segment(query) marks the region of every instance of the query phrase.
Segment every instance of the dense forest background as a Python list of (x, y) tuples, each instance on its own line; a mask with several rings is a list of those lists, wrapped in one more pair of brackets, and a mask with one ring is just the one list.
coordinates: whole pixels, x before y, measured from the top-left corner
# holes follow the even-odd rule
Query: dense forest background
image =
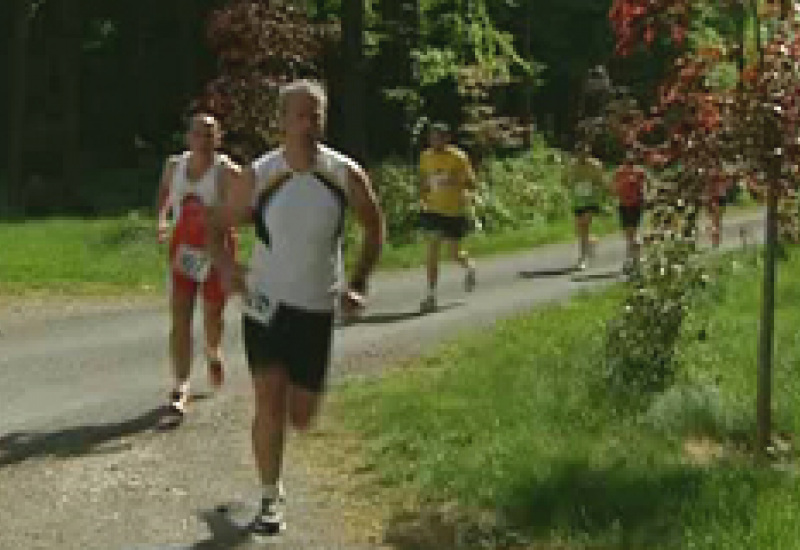
[[(331, 96), (329, 141), (372, 166), (391, 156), (413, 160), (418, 143), (416, 137), (424, 117), (443, 119), (460, 128), (459, 138), (478, 158), (528, 147), (532, 134), (542, 134), (553, 146), (570, 147), (575, 122), (582, 115), (588, 72), (599, 63), (607, 66), (612, 79), (645, 98), (660, 72), (657, 53), (626, 61), (624, 67), (615, 61), (608, 19), (610, 0), (301, 0), (289, 3), (272, 2), (273, 7), (288, 5), (325, 30), (322, 53), (314, 59), (315, 73), (327, 83)], [(214, 14), (235, 4), (260, 3), (231, 0), (6, 0), (0, 3), (0, 74), (5, 75), (0, 86), (0, 182), (5, 213), (98, 213), (97, 194), (111, 194), (125, 185), (136, 190), (113, 204), (134, 208), (149, 204), (163, 155), (181, 149), (183, 121), (192, 103), (200, 97), (221, 70), (219, 43), (215, 49), (208, 23)]]

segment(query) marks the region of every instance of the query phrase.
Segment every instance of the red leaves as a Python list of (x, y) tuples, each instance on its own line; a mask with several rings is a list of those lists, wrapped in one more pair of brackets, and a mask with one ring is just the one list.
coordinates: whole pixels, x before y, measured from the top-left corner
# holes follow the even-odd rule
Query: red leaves
[(208, 86), (199, 103), (221, 115), (222, 121), (233, 141), (229, 146), (238, 157), (249, 158), (275, 141), (278, 131), (275, 118), (278, 86), (286, 81), (299, 76), (318, 75), (317, 61), (321, 57), (326, 39), (332, 36), (335, 29), (314, 24), (299, 10), (288, 4), (258, 0), (230, 0), (226, 5), (212, 13), (208, 26), (208, 38), (219, 59), (219, 74)]
[(616, 53), (621, 56), (627, 56), (639, 45), (651, 46), (656, 40), (659, 34), (664, 32), (674, 44), (683, 44), (687, 35), (689, 15), (691, 8), (691, 0), (614, 0), (609, 15), (611, 26), (616, 38)]
[(687, 34), (687, 26), (680, 24), (673, 24), (670, 28), (670, 32), (673, 43), (682, 44), (686, 38)]
[[(737, 88), (712, 88), (709, 84), (712, 70), (726, 60), (724, 48), (706, 48), (676, 59), (671, 73), (658, 90), (655, 104), (647, 115), (640, 112), (619, 115), (625, 121), (616, 129), (627, 148), (638, 152), (640, 162), (648, 164), (667, 178), (671, 200), (679, 200), (687, 204), (698, 204), (705, 198), (721, 194), (729, 185), (744, 183), (757, 195), (769, 185), (778, 185), (783, 197), (795, 196), (800, 182), (800, 54), (800, 24), (788, 22), (776, 24), (771, 34), (771, 41), (764, 45), (763, 62), (744, 68)], [(777, 181), (770, 181), (766, 174), (776, 174), (780, 174)], [(647, 27), (643, 27), (642, 43), (647, 42)]]

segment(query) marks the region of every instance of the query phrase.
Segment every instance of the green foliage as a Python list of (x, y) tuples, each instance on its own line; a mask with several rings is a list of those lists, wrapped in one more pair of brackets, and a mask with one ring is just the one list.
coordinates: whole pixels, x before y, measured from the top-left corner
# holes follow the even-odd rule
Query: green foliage
[[(478, 222), (483, 231), (493, 233), (511, 229), (539, 226), (569, 218), (571, 214), (568, 192), (561, 184), (563, 165), (562, 153), (548, 147), (539, 139), (530, 151), (503, 158), (488, 158), (479, 171), (479, 187), (471, 214)], [(419, 210), (419, 185), (416, 168), (395, 159), (376, 166), (371, 173), (386, 216), (390, 242), (395, 245), (411, 242), (415, 237), (415, 231)]]
[(541, 70), (540, 66), (521, 56), (515, 47), (513, 34), (500, 29), (488, 10), (486, 0), (477, 0), (467, 3), (468, 8), (462, 11), (460, 1), (454, 6), (452, 0), (440, 0), (423, 3), (422, 14), (423, 27), (422, 34), (425, 41), (414, 54), (420, 66), (420, 83), (424, 86), (433, 85), (444, 79), (460, 79), (460, 69), (468, 65), (474, 65), (480, 68), (492, 82), (509, 82), (514, 72), (532, 76)]
[(377, 166), (371, 173), (386, 219), (389, 238), (391, 243), (395, 245), (412, 241), (419, 213), (419, 185), (416, 169), (398, 161), (391, 160)]
[[(620, 297), (618, 289), (605, 296), (584, 297), (500, 323), (493, 331), (470, 334), (419, 361), (370, 383), (352, 382), (345, 390), (337, 415), (364, 437), (369, 469), (383, 485), (417, 493), (425, 503), (456, 503), (466, 530), (475, 515), (501, 529), (517, 532), (535, 548), (587, 548), (710, 549), (792, 548), (797, 532), (789, 518), (800, 511), (797, 480), (755, 467), (741, 455), (742, 435), (752, 428), (750, 366), (755, 356), (755, 341), (740, 337), (756, 323), (744, 314), (759, 297), (752, 278), (758, 268), (743, 266), (718, 270), (721, 281), (701, 292), (709, 302), (707, 326), (716, 328), (704, 342), (681, 335), (677, 351), (684, 373), (681, 383), (656, 398), (646, 409), (629, 414), (627, 395), (604, 391), (602, 321), (614, 312)], [(799, 383), (790, 366), (797, 361), (795, 288), (787, 283), (781, 288), (785, 358), (779, 389), (782, 417), (791, 419), (786, 429), (797, 428)], [(689, 455), (687, 443), (708, 441), (709, 455)], [(785, 521), (753, 521), (765, 514)], [(713, 350), (714, 360), (699, 360)], [(796, 260), (786, 271), (799, 267)]]
[(561, 152), (548, 148), (539, 140), (532, 150), (524, 154), (487, 161), (483, 168), (480, 192), (476, 200), (476, 216), (484, 222), (484, 228), (489, 231), (510, 227), (517, 228), (551, 222), (571, 216), (569, 191), (561, 184), (566, 157)]
[(651, 392), (661, 392), (675, 382), (677, 374), (677, 364), (675, 360), (675, 347), (684, 328), (684, 322), (693, 312), (692, 308), (699, 292), (703, 290), (707, 280), (698, 256), (693, 254), (694, 246), (689, 240), (676, 239), (647, 247), (641, 261), (636, 278), (630, 288), (619, 313), (609, 322), (607, 337), (606, 360), (607, 377), (613, 389), (622, 393)]

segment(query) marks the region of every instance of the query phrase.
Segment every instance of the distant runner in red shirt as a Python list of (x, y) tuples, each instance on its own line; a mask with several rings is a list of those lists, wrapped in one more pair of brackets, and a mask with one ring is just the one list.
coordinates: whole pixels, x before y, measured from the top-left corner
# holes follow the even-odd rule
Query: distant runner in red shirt
[(707, 192), (706, 203), (711, 222), (711, 240), (713, 248), (718, 248), (721, 243), (721, 229), (722, 217), (724, 210), (728, 203), (728, 194), (732, 184), (730, 177), (726, 176), (721, 170), (712, 175), (709, 187)]
[(621, 224), (626, 240), (626, 270), (632, 268), (638, 260), (639, 254), (638, 230), (643, 216), (645, 186), (647, 178), (647, 174), (641, 167), (634, 164), (632, 155), (628, 154), (624, 162), (616, 170), (613, 182), (613, 190), (619, 200), (619, 213)]

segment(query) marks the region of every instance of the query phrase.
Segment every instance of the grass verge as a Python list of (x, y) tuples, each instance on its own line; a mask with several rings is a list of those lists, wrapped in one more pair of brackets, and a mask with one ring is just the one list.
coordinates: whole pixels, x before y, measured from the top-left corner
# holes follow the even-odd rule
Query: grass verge
[[(39, 293), (81, 295), (146, 293), (163, 291), (165, 279), (166, 246), (156, 244), (154, 220), (133, 213), (126, 216), (94, 220), (58, 218), (28, 222), (0, 222), (0, 296), (21, 296)], [(482, 256), (524, 249), (548, 243), (568, 241), (573, 238), (571, 224), (567, 219), (556, 222), (490, 234), (478, 233), (467, 238), (465, 245), (475, 255)], [(400, 246), (387, 246), (379, 268), (389, 270), (422, 265), (425, 257), (425, 245), (418, 235), (411, 243)], [(595, 225), (598, 234), (608, 234), (616, 229), (616, 222), (610, 215), (598, 219)], [(246, 253), (252, 245), (252, 232), (245, 229), (242, 233), (242, 250)]]
[[(23, 296), (33, 294), (79, 295), (133, 294), (162, 292), (165, 284), (165, 246), (156, 244), (154, 219), (133, 212), (127, 215), (101, 219), (56, 218), (24, 222), (0, 222), (0, 296)], [(474, 233), (466, 238), (464, 245), (473, 255), (481, 257), (524, 250), (547, 244), (572, 241), (575, 237), (572, 219), (557, 219), (528, 225), (523, 228)], [(415, 267), (424, 264), (426, 251), (421, 235), (416, 233), (410, 242), (402, 245), (386, 245), (379, 269), (388, 270)], [(604, 215), (595, 218), (592, 232), (602, 237), (618, 230), (616, 216)], [(242, 250), (245, 256), (252, 245), (252, 230), (243, 230), (241, 242)], [(742, 213), (752, 211), (752, 206), (733, 211)], [(355, 253), (358, 247), (351, 243), (347, 250)]]
[[(620, 288), (601, 296), (587, 296), (501, 323), (491, 333), (471, 334), (425, 358), (375, 380), (349, 382), (331, 405), (335, 425), (358, 435), (365, 458), (358, 471), (368, 472), (372, 488), (414, 496), (415, 502), (458, 512), (449, 514), (457, 528), (446, 530), (441, 515), (426, 524), (415, 523), (417, 530), (459, 532), (461, 537), (483, 537), (484, 548), (795, 549), (800, 527), (793, 519), (800, 514), (799, 478), (755, 463), (747, 449), (752, 432), (759, 297), (759, 259), (754, 253), (721, 259), (719, 279), (703, 309), (707, 328), (703, 339), (687, 334), (681, 342), (682, 381), (643, 410), (634, 411), (604, 391), (602, 362), (604, 325), (620, 302)], [(800, 288), (791, 276), (800, 269), (800, 260), (795, 258), (781, 266), (778, 295), (775, 400), (779, 430), (789, 442), (800, 425), (800, 381), (791, 367), (800, 361), (798, 334)], [(387, 514), (385, 532), (394, 536), (407, 513)], [(795, 471), (796, 457), (791, 451), (782, 458), (781, 469)], [(418, 542), (397, 545), (402, 548), (420, 547)], [(489, 527), (476, 528), (489, 515)], [(449, 549), (441, 540), (432, 544)]]

